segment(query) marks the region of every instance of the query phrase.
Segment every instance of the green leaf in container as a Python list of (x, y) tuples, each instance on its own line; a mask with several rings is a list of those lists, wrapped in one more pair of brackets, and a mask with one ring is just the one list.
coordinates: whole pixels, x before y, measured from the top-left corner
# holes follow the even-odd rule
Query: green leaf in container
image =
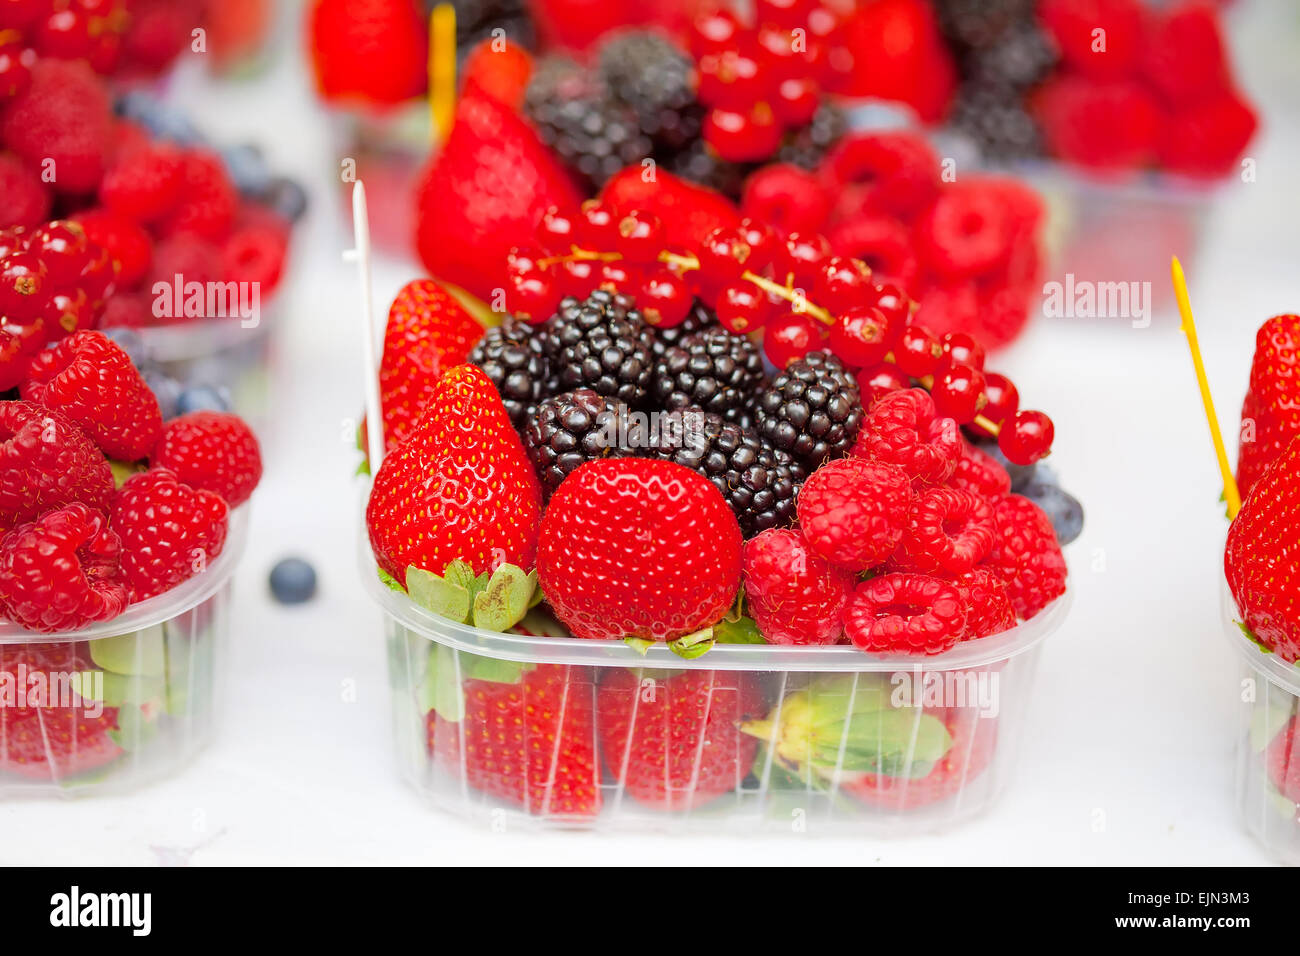
[(713, 627), (715, 642), (722, 644), (766, 644), (765, 640), (759, 631), (755, 622), (751, 618), (742, 616), (733, 621), (725, 620), (721, 621)]
[(524, 673), (532, 669), (536, 665), (513, 661), (468, 654), (461, 652), (461, 665), (463, 678), (499, 683), (516, 684), (520, 682)]
[(109, 732), (109, 737), (121, 748), (129, 751), (136, 750), (148, 744), (157, 734), (158, 724), (155, 711), (151, 709), (146, 714), (146, 708), (132, 704), (119, 708), (117, 716), (117, 729)]
[(421, 713), (436, 712), (444, 721), (459, 722), (464, 716), (464, 697), (458, 680), (456, 654), (453, 649), (440, 644), (435, 646), (428, 659), (425, 673), (418, 690), (418, 701)]
[(89, 641), (91, 657), (94, 663), (104, 670), (119, 674), (154, 676), (164, 675), (166, 668), (165, 644), (161, 625), (136, 632)]
[(412, 601), (422, 608), (461, 624), (468, 619), (470, 608), (470, 594), (466, 588), (455, 582), (410, 565), (406, 573), (406, 589)]
[(632, 636), (624, 637), (624, 643), (638, 653), (644, 656), (648, 650), (655, 642), (645, 639)]

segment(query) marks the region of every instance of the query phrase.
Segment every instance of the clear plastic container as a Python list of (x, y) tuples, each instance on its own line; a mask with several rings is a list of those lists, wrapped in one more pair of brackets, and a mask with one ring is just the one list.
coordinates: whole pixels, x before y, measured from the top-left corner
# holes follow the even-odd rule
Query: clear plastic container
[(222, 645), (228, 639), (231, 581), (247, 538), (247, 506), (232, 513), (225, 549), (206, 570), (164, 594), (134, 606), (117, 618), (69, 633), (36, 634), (9, 622), (0, 622), (0, 798), (55, 795), (66, 797), (124, 790), (174, 774), (209, 742), (214, 726), (215, 673)]
[[(689, 661), (656, 644), (643, 656), (622, 642), (495, 633), (452, 622), (422, 608), (380, 582), (364, 542), (361, 572), (384, 615), (398, 756), (404, 774), (422, 796), (439, 807), (498, 828), (560, 826), (593, 828), (810, 832), (836, 830), (904, 834), (941, 829), (978, 815), (992, 804), (1013, 773), (1043, 639), (1057, 630), (1066, 614), (1071, 592), (1016, 629), (928, 658), (870, 656), (849, 646), (822, 647), (722, 644)], [(526, 752), (527, 774), (512, 758)]]
[(1300, 712), (1300, 666), (1289, 664), (1262, 648), (1243, 632), (1238, 623), (1240, 616), (1233, 597), (1225, 582), (1222, 592), (1223, 623), (1226, 636), (1241, 658), (1241, 678), (1239, 686), (1240, 713), (1235, 754), (1235, 793), (1239, 814), (1246, 828), (1272, 858), (1290, 865), (1300, 865), (1300, 807), (1289, 797), (1300, 795), (1300, 736), (1293, 732)]

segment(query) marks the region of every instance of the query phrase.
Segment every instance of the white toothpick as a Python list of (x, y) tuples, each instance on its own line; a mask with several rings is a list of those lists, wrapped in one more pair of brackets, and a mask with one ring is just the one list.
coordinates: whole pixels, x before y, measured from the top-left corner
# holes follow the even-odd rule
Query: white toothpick
[(357, 263), (361, 296), (361, 309), (363, 332), (363, 352), (368, 450), (371, 475), (377, 474), (384, 454), (384, 438), (381, 401), (379, 391), (375, 320), (373, 307), (370, 256), (371, 248), (366, 197), (363, 183), (359, 180), (355, 183), (352, 198), (355, 248), (344, 252), (344, 260)]

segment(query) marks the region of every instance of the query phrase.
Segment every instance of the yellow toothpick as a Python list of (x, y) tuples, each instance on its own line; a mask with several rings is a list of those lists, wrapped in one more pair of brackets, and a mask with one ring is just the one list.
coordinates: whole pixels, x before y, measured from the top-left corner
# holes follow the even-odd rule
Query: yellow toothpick
[(451, 3), (444, 2), (433, 8), (429, 23), (429, 59), (428, 63), (429, 99), (433, 132), (439, 145), (445, 143), (454, 119), (456, 92), (456, 18), (455, 9)]
[(1228, 518), (1234, 520), (1241, 507), (1240, 493), (1230, 465), (1209, 386), (1199, 345), (1195, 322), (1189, 300), (1184, 273), (1180, 262), (1176, 256), (1171, 261), (1172, 281), (1182, 321), (1180, 327), (1187, 339), (1192, 358), (1205, 411), (1223, 480)]

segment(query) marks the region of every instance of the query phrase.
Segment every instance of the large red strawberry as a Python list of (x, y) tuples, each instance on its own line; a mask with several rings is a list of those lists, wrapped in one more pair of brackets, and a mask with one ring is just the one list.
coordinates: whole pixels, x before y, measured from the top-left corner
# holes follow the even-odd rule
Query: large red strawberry
[(1227, 580), (1245, 624), (1263, 645), (1273, 650), (1283, 660), (1291, 664), (1300, 658), (1300, 435), (1296, 436), (1257, 482), (1229, 529), (1224, 559)]
[(428, 40), (420, 4), (414, 0), (314, 0), (309, 12), (308, 33), (317, 87), (323, 97), (330, 101), (391, 105), (421, 95), (427, 87)]
[(446, 370), (466, 362), (469, 352), (483, 333), (483, 328), (450, 293), (432, 279), (419, 279), (408, 283), (398, 294), (390, 307), (385, 334), (383, 355), (379, 373), (386, 445), (390, 451), (407, 438), (419, 417), (435, 383)]
[(717, 623), (733, 601), (740, 582), (742, 535), (733, 513), (712, 483), (686, 467), (668, 461), (628, 458), (588, 461), (564, 480), (552, 497), (542, 520), (537, 557), (538, 582), (557, 616), (577, 637), (595, 639), (639, 638), (666, 642)]
[(1248, 392), (1243, 404), (1237, 477), (1240, 493), (1245, 497), (1268, 466), (1286, 447), (1293, 436), (1300, 433), (1300, 316), (1289, 314), (1271, 317), (1258, 329)]
[(540, 515), (540, 486), (492, 381), (476, 366), (464, 365), (449, 370), (431, 389), (425, 411), (407, 441), (386, 457), (375, 478), (366, 514), (371, 545), (380, 567), (402, 582), (410, 565), (441, 575), (452, 560), (461, 558), (478, 574), (505, 562), (527, 569), (533, 566)]
[(422, 175), (417, 200), (417, 245), (422, 260), (433, 274), (455, 282), (488, 301), (497, 289), (505, 287), (509, 249), (530, 240), (541, 216), (551, 205), (573, 214), (581, 198), (564, 169), (520, 116), (489, 95), (468, 88), (460, 99), (453, 127), (443, 148)]
[(763, 714), (765, 704), (757, 676), (747, 672), (700, 670), (654, 673), (650, 671), (611, 668), (600, 684), (597, 700), (597, 724), (602, 758), (629, 795), (640, 802), (666, 811), (695, 808), (735, 789), (751, 767), (759, 742), (738, 730), (740, 723)]
[(117, 726), (117, 708), (89, 706), (69, 686), (69, 675), (90, 671), (95, 667), (84, 643), (65, 642), (0, 645), (0, 684), (27, 687), (30, 696), (34, 675), (43, 675), (43, 686), (60, 695), (37, 701), (28, 697), (21, 706), (0, 706), (0, 771), (42, 780), (60, 780), (96, 769), (114, 760), (123, 752), (109, 735)]
[(657, 215), (664, 225), (666, 242), (669, 246), (686, 249), (694, 248), (715, 229), (736, 227), (741, 215), (726, 198), (708, 188), (688, 182), (660, 169), (649, 169), (639, 166), (630, 166), (610, 178), (603, 187), (600, 198), (618, 217), (637, 210)]
[[(596, 814), (601, 807), (600, 776), (593, 716), (594, 689), (590, 669), (555, 664), (519, 665), (461, 654), (459, 672), (474, 674), (477, 665), (486, 665), (493, 673), (463, 678), (459, 690), (436, 702), (426, 719), (428, 747), (436, 762), (454, 774), (462, 774), (469, 786), (537, 815), (552, 817), (582, 817)], [(434, 648), (431, 665), (457, 665), (445, 648)]]

